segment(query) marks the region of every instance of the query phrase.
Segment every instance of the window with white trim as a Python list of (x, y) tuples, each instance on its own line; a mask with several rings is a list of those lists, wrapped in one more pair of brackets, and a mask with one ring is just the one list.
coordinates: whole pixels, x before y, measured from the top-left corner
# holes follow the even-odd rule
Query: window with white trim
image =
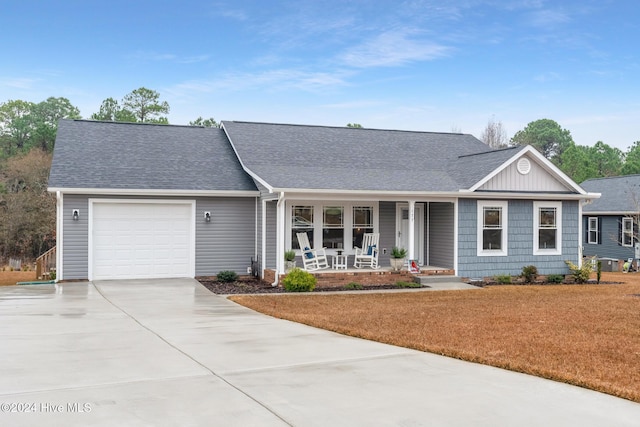
[(622, 218), (622, 246), (629, 247), (633, 246), (634, 235), (633, 230), (634, 229), (633, 224), (633, 218)]
[(508, 253), (507, 247), (508, 223), (508, 203), (505, 201), (478, 201), (477, 252), (477, 256), (506, 256)]
[(588, 244), (598, 244), (599, 238), (599, 234), (600, 230), (598, 228), (598, 224), (599, 222), (597, 217), (588, 217)]
[(352, 247), (362, 247), (362, 242), (364, 233), (373, 233), (373, 207), (369, 206), (353, 206), (353, 218), (352, 241)]
[(534, 251), (534, 255), (558, 255), (562, 253), (562, 202), (534, 202)]
[(314, 227), (314, 206), (293, 206), (291, 212), (291, 247), (294, 249), (300, 249), (296, 234), (299, 233), (306, 232), (312, 248), (315, 246), (313, 245), (314, 239), (313, 233)]
[(335, 249), (344, 249), (344, 206), (325, 206), (323, 209), (323, 231), (322, 246), (326, 248)]
[(306, 201), (290, 202), (286, 220), (288, 226), (286, 246), (295, 249), (299, 249), (296, 233), (306, 232), (312, 247), (326, 247), (329, 254), (333, 253), (337, 250), (344, 250), (348, 253), (352, 253), (353, 248), (362, 244), (362, 237), (364, 233), (378, 232), (378, 203), (374, 202), (370, 204), (338, 201), (328, 202)]

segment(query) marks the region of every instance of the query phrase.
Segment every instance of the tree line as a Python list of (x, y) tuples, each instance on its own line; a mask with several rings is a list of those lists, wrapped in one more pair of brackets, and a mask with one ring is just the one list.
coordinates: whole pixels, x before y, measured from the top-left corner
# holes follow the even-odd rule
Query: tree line
[(545, 157), (550, 160), (561, 170), (579, 184), (588, 179), (623, 175), (640, 174), (640, 141), (636, 141), (624, 152), (601, 141), (596, 142), (593, 146), (578, 145), (574, 141), (569, 130), (563, 128), (555, 121), (548, 119), (542, 119), (531, 122), (523, 129), (516, 132), (512, 138), (508, 140), (502, 123), (491, 118), (481, 135), (481, 139), (487, 144), (494, 148), (505, 148), (509, 146), (532, 145)]
[[(55, 244), (55, 196), (47, 192), (48, 178), (58, 121), (62, 119), (81, 119), (80, 110), (65, 98), (50, 97), (39, 103), (20, 100), (10, 100), (0, 104), (0, 265), (10, 256), (33, 259)], [(634, 142), (625, 153), (600, 141), (591, 147), (575, 144), (570, 133), (553, 120), (542, 119), (531, 122), (509, 140), (501, 122), (491, 119), (480, 138), (494, 148), (531, 144), (577, 183), (592, 178), (640, 173), (640, 141)], [(127, 94), (120, 100), (110, 97), (102, 102), (97, 112), (91, 114), (90, 119), (105, 121), (168, 124), (169, 103), (161, 100), (158, 92), (142, 87)], [(219, 123), (212, 118), (199, 117), (188, 124), (194, 126), (218, 127)], [(346, 127), (362, 129), (362, 124), (350, 123)]]

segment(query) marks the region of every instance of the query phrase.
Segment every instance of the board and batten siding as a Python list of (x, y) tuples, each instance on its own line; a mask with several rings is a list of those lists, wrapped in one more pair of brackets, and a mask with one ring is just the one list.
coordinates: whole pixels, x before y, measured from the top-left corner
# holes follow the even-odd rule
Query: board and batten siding
[[(62, 280), (88, 279), (88, 251), (89, 199), (104, 198), (108, 199), (137, 200), (143, 199), (164, 200), (196, 200), (195, 220), (196, 224), (195, 276), (205, 276), (214, 275), (223, 270), (232, 270), (240, 274), (246, 274), (252, 256), (255, 256), (256, 220), (255, 198), (251, 197), (190, 198), (170, 197), (114, 196), (76, 195), (64, 194), (63, 199), (63, 275)], [(80, 219), (74, 222), (71, 216), (72, 209), (80, 209)], [(204, 211), (210, 211), (212, 216), (211, 223), (204, 222)]]
[(428, 255), (426, 262), (430, 265), (439, 267), (454, 268), (454, 203), (432, 202), (428, 204), (428, 226), (425, 232), (426, 233), (425, 240), (427, 242), (427, 247), (425, 251)]
[[(635, 256), (635, 251), (634, 247), (622, 246), (620, 242), (621, 224), (623, 216), (619, 215), (590, 215), (584, 212), (583, 217), (583, 254), (586, 256), (596, 256), (600, 258), (611, 258), (621, 260), (625, 260)], [(589, 217), (601, 218), (600, 244), (589, 244), (587, 236), (588, 222)]]
[(458, 275), (462, 277), (477, 278), (492, 277), (498, 275), (509, 275), (516, 276), (521, 274), (523, 266), (535, 265), (541, 275), (570, 273), (565, 260), (578, 264), (579, 252), (579, 210), (578, 201), (562, 201), (562, 255), (533, 255), (533, 200), (508, 200), (508, 256), (477, 256), (477, 202), (473, 199), (460, 199), (458, 205)]
[(514, 162), (482, 186), (481, 185), (480, 190), (497, 191), (540, 191), (544, 192), (557, 191), (564, 191), (571, 190), (551, 175), (529, 156), (522, 157), (527, 158), (530, 162), (531, 169), (528, 174), (524, 175), (517, 171), (517, 166), (518, 162)]

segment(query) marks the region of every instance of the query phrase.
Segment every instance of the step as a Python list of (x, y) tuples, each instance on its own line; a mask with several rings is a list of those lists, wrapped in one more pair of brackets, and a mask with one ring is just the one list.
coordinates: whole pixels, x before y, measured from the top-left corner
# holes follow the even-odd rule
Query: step
[(416, 275), (413, 280), (419, 283), (427, 285), (431, 283), (445, 283), (449, 282), (454, 283), (460, 283), (463, 281), (460, 277), (452, 275)]

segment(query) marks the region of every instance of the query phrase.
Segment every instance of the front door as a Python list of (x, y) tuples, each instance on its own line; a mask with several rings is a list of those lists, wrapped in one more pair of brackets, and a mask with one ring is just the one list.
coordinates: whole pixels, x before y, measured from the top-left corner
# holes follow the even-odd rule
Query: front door
[[(424, 257), (424, 210), (422, 204), (415, 204), (415, 226), (414, 249), (414, 256), (417, 260), (419, 265), (423, 265)], [(406, 204), (399, 204), (397, 208), (397, 223), (396, 228), (397, 230), (396, 245), (401, 248), (409, 249), (409, 206)]]

